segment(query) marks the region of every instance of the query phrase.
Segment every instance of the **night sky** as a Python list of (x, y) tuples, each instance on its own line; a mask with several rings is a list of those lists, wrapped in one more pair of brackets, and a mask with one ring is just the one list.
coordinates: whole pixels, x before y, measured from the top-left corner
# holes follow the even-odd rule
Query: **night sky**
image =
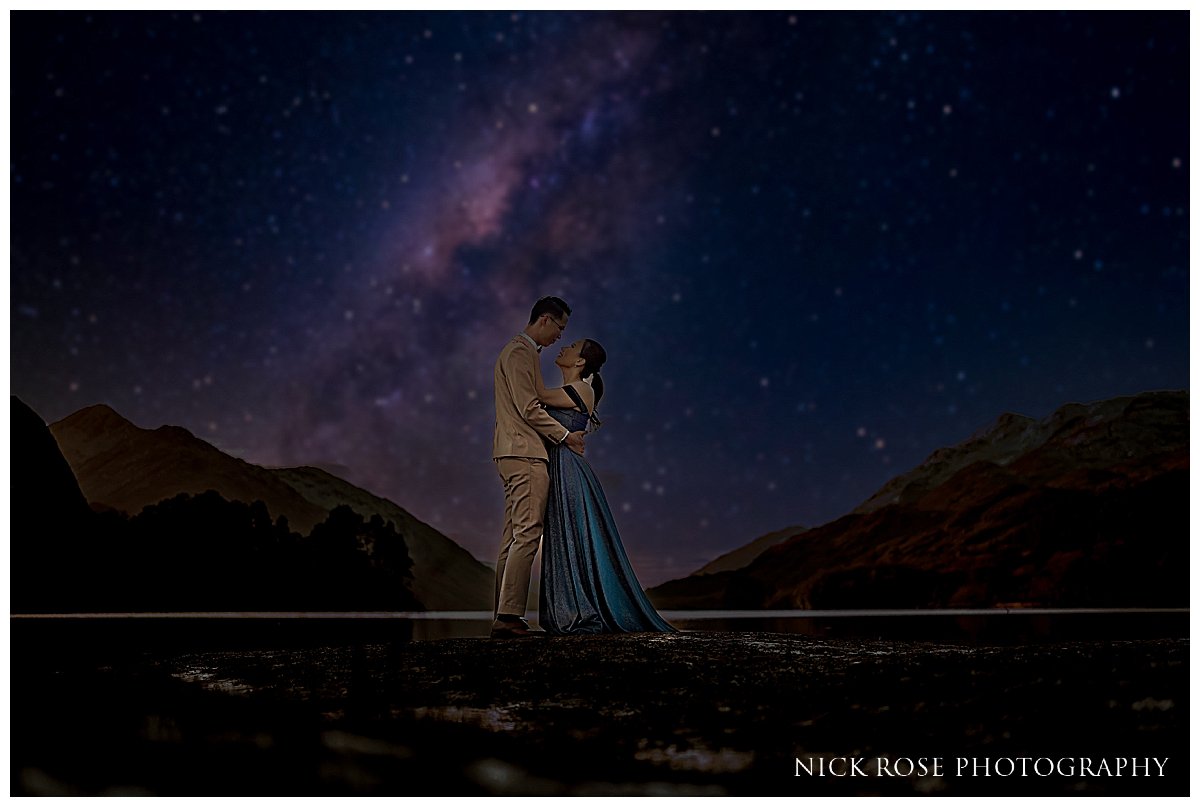
[(498, 546), (503, 494), (491, 460), (493, 362), (540, 295), (559, 294), (575, 308), (564, 338), (594, 337), (608, 350), (601, 429), (588, 446), (643, 584), (681, 575), (769, 530), (828, 522), (846, 513), (889, 480), (1010, 411), (1041, 418), (1063, 404), (1188, 385), (1188, 14), (1170, 13), (789, 14), (429, 13), (353, 14), (13, 13), (11, 17), (11, 389), (51, 423), (89, 404), (106, 403), (141, 427), (179, 424), (227, 452), (262, 465), (317, 464), (400, 504), (490, 562)]

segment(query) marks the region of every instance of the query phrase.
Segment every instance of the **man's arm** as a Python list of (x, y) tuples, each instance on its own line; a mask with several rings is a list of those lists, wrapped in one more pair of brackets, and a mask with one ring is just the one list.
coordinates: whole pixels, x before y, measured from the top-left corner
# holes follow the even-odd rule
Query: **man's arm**
[(582, 453), (582, 433), (574, 433), (578, 436), (566, 440), (571, 433), (543, 409), (537, 394), (536, 374), (537, 370), (537, 355), (529, 348), (522, 346), (512, 352), (505, 375), (512, 399), (523, 419), (538, 433), (554, 444), (567, 441), (567, 445), (578, 453)]
[(534, 367), (535, 394), (541, 403), (560, 408), (571, 408), (575, 406), (574, 402), (562, 387), (549, 388), (545, 386), (541, 370), (540, 361), (535, 358)]

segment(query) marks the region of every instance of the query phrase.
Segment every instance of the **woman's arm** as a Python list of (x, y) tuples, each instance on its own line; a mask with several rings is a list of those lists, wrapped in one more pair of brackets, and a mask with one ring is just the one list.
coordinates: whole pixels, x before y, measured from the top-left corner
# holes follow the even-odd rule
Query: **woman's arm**
[(561, 387), (549, 389), (545, 388), (539, 360), (536, 364), (535, 375), (535, 385), (538, 398), (543, 404), (560, 408), (575, 408), (575, 403)]

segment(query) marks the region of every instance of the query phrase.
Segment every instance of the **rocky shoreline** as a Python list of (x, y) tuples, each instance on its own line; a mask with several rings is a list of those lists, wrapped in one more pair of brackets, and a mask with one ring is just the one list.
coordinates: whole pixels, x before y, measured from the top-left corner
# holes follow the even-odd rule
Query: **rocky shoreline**
[[(663, 795), (1188, 794), (1188, 639), (1166, 639), (983, 646), (937, 642), (819, 638), (774, 632), (687, 632), (527, 640), (360, 641), (256, 648), (28, 654), (19, 634), (13, 642), (12, 792), (16, 794), (307, 795)], [(955, 759), (1021, 759), (1166, 759), (1162, 776), (1011, 775), (954, 775)], [(942, 775), (880, 776), (879, 757), (892, 773), (905, 771), (903, 759), (944, 760)], [(797, 759), (842, 770), (850, 759), (862, 760), (862, 776), (797, 775)]]

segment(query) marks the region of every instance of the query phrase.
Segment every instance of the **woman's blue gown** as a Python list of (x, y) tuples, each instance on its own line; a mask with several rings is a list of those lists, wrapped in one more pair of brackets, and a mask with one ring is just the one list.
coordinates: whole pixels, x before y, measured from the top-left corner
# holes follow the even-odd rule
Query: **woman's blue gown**
[[(549, 447), (549, 495), (543, 533), (539, 623), (549, 634), (590, 634), (620, 632), (671, 632), (675, 630), (656, 611), (644, 593), (627, 558), (602, 487), (587, 461), (563, 445)], [(550, 415), (572, 431), (585, 430), (590, 416), (574, 409), (546, 408)]]

